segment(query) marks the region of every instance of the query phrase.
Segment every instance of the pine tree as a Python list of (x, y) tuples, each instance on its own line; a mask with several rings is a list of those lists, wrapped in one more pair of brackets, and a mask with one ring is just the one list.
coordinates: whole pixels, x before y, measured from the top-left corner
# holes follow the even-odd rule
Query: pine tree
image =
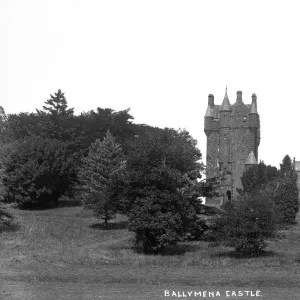
[(90, 144), (88, 156), (83, 159), (83, 163), (79, 174), (80, 188), (83, 205), (92, 210), (97, 218), (104, 219), (106, 228), (108, 226), (108, 221), (114, 217), (116, 213), (118, 205), (117, 201), (117, 197), (115, 193), (115, 188), (117, 183), (125, 174), (126, 163), (120, 145), (116, 143), (114, 138), (108, 130), (102, 142), (98, 139), (91, 145)]
[(288, 223), (290, 223), (294, 221), (299, 210), (299, 192), (297, 184), (297, 173), (294, 171), (291, 159), (287, 154), (283, 159), (280, 165), (280, 177), (278, 181), (277, 187), (275, 191), (274, 201), (277, 207), (278, 212), (281, 216), (281, 221)]
[(44, 111), (49, 113), (50, 115), (55, 116), (72, 116), (74, 112), (74, 108), (68, 109), (68, 106), (67, 101), (64, 95), (60, 89), (58, 89), (58, 92), (54, 94), (56, 96), (54, 96), (50, 94), (51, 99), (49, 99), (45, 102), (46, 106), (43, 106)]
[(37, 110), (37, 114), (40, 119), (39, 124), (42, 129), (43, 137), (54, 138), (63, 141), (73, 141), (74, 123), (73, 113), (74, 115), (74, 108), (68, 108), (67, 100), (61, 90), (59, 88), (58, 92), (53, 95), (50, 95), (51, 98), (46, 101), (44, 107), (43, 105), (43, 110)]
[(251, 167), (244, 172), (242, 177), (241, 178), (242, 183), (243, 187), (243, 192), (246, 193), (251, 193), (255, 191), (257, 187), (257, 172), (256, 167)]
[(280, 163), (280, 172), (285, 176), (290, 174), (293, 170), (292, 161), (289, 155), (287, 155), (283, 158), (282, 163), (281, 165)]

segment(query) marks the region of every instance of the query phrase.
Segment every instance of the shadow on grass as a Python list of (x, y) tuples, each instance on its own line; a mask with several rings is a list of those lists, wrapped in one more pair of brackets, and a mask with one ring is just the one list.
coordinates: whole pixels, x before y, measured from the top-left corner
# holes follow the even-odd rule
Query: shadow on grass
[(165, 256), (178, 256), (183, 255), (186, 253), (199, 251), (200, 247), (196, 245), (184, 244), (178, 244), (174, 246), (169, 246), (162, 249), (160, 252), (156, 253), (145, 253), (144, 254), (143, 249), (141, 246), (135, 245), (131, 246), (130, 249), (137, 253), (146, 255), (150, 255), (160, 256), (158, 255)]
[(80, 200), (76, 200), (70, 199), (67, 200), (63, 199), (65, 200), (51, 201), (44, 203), (27, 203), (18, 205), (18, 208), (22, 210), (45, 210), (57, 208), (68, 207), (76, 207), (81, 206), (81, 204)]
[(285, 255), (272, 251), (263, 251), (257, 252), (251, 255), (249, 255), (239, 252), (233, 250), (231, 251), (226, 251), (218, 253), (214, 253), (210, 255), (213, 259), (214, 258), (220, 257), (218, 258), (226, 257), (240, 259), (245, 259), (263, 257), (282, 257)]
[(108, 226), (106, 227), (104, 222), (100, 223), (96, 223), (88, 226), (93, 229), (104, 230), (112, 230), (127, 229), (128, 225), (128, 221), (119, 221), (121, 222), (108, 223)]
[(163, 255), (183, 255), (186, 253), (191, 252), (195, 252), (201, 248), (197, 245), (193, 245), (187, 244), (182, 243), (184, 244), (178, 244), (174, 246), (170, 246), (163, 249), (160, 254)]
[(6, 232), (14, 232), (19, 230), (20, 229), (20, 225), (16, 223), (12, 222), (11, 224), (7, 225), (1, 224), (0, 227), (0, 234)]

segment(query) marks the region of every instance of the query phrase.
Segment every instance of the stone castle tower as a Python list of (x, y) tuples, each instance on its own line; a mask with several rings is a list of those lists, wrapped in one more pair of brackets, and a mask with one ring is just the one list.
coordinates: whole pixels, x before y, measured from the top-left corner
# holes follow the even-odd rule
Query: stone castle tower
[(207, 137), (207, 155), (206, 159), (207, 169), (206, 175), (208, 179), (213, 177), (222, 171), (225, 177), (221, 184), (222, 198), (220, 204), (227, 200), (232, 200), (237, 194), (236, 188), (242, 188), (241, 177), (246, 167), (257, 164), (258, 154), (258, 147), (260, 143), (260, 122), (257, 110), (257, 98), (255, 94), (252, 95), (252, 104), (244, 104), (242, 98), (242, 92), (238, 90), (236, 102), (231, 106), (226, 90), (225, 96), (221, 105), (214, 105), (214, 97), (211, 93), (208, 97), (208, 105), (204, 119), (205, 119), (204, 131)]

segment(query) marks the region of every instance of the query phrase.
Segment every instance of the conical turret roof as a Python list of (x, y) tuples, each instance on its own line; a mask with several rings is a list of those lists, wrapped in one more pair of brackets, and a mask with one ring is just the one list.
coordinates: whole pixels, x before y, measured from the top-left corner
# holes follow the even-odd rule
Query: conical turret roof
[(257, 159), (256, 159), (254, 154), (253, 151), (251, 151), (248, 156), (246, 160), (245, 165), (256, 165), (257, 163)]
[(257, 109), (256, 102), (253, 102), (251, 106), (250, 114), (258, 114)]
[(206, 117), (214, 117), (212, 107), (211, 109), (210, 105), (208, 105), (207, 110), (205, 116)]
[(232, 110), (231, 107), (227, 93), (227, 89), (226, 87), (226, 91), (224, 99), (220, 108), (220, 111), (230, 111)]

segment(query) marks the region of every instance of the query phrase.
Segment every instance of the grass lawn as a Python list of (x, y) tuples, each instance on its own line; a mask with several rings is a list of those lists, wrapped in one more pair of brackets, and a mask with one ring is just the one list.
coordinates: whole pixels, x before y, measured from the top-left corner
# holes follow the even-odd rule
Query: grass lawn
[[(289, 229), (282, 232), (285, 236), (280, 240), (270, 242), (265, 256), (257, 258), (240, 258), (235, 256), (229, 248), (210, 248), (206, 242), (193, 242), (180, 244), (175, 248), (168, 251), (174, 255), (146, 256), (136, 252), (132, 247), (133, 236), (126, 228), (126, 217), (119, 215), (109, 230), (104, 230), (102, 225), (86, 210), (79, 206), (30, 211), (11, 209), (20, 226), (17, 231), (0, 233), (0, 299), (144, 299), (176, 299), (185, 292), (187, 299), (257, 299), (300, 299), (300, 222)], [(246, 295), (234, 297), (234, 292), (225, 293), (229, 291), (252, 291), (260, 290), (261, 297)], [(215, 298), (197, 294), (196, 297), (189, 297), (187, 291), (206, 291), (215, 292)], [(172, 291), (176, 291), (176, 297), (171, 295)], [(220, 296), (216, 294), (219, 290)]]

